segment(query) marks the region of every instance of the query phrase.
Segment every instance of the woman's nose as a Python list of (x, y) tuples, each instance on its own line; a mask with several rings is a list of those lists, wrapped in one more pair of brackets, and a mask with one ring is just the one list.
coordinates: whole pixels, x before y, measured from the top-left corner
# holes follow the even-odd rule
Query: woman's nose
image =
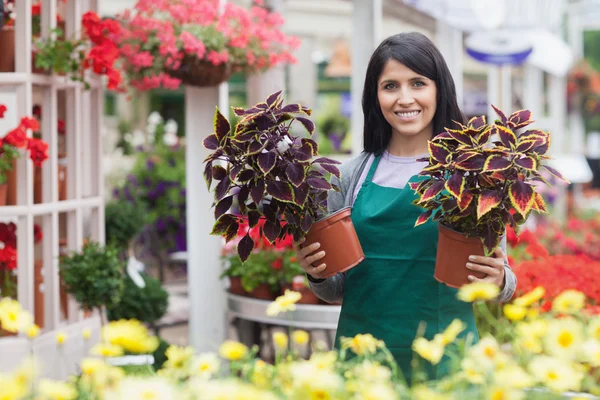
[(414, 98), (411, 93), (409, 89), (405, 88), (401, 88), (398, 92), (397, 104), (404, 106), (410, 105), (414, 103)]

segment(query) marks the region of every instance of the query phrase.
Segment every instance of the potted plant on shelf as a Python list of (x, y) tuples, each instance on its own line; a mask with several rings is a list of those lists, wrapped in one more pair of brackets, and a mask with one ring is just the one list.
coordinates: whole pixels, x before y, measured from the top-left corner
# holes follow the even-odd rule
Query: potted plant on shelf
[(138, 0), (133, 9), (116, 16), (122, 26), (119, 43), (123, 68), (131, 86), (142, 91), (162, 87), (166, 89), (177, 89), (181, 83), (198, 86), (213, 86), (227, 80), (234, 71), (241, 71), (248, 73), (259, 72), (281, 64), (296, 62), (291, 53), (300, 43), (296, 37), (286, 35), (281, 31), (282, 17), (259, 6), (253, 6), (249, 9), (227, 2), (220, 13), (218, 1), (206, 0), (189, 1), (179, 0), (157, 3), (150, 0)]
[[(546, 205), (533, 182), (546, 182), (539, 170), (543, 168), (559, 179), (565, 180), (559, 172), (541, 163), (549, 158), (546, 154), (550, 145), (550, 133), (537, 129), (521, 130), (533, 122), (530, 110), (518, 111), (507, 117), (502, 111), (493, 106), (499, 118), (492, 124), (486, 124), (485, 117), (473, 117), (466, 126), (460, 124), (460, 129), (454, 130), (449, 128), (429, 141), (429, 164), (420, 174), (420, 179), (409, 184), (419, 197), (413, 203), (425, 209), (414, 226), (422, 225), (430, 218), (438, 222), (439, 234), (435, 273), (435, 278), (451, 287), (458, 287), (468, 282), (468, 275), (474, 273), (466, 268), (469, 254), (491, 255), (499, 244), (508, 223), (518, 234), (518, 226), (526, 221), (531, 212), (546, 212)], [(491, 137), (499, 138), (490, 144)]]
[(59, 265), (60, 275), (64, 281), (67, 293), (71, 294), (78, 302), (83, 310), (88, 311), (98, 309), (103, 319), (105, 308), (112, 308), (121, 301), (124, 285), (123, 273), (124, 267), (123, 262), (118, 259), (117, 250), (110, 247), (102, 247), (99, 243), (89, 242), (83, 246), (80, 252), (75, 252), (61, 257)]
[[(239, 226), (247, 221), (250, 229), (254, 228), (262, 218), (266, 220), (261, 230), (267, 240), (272, 243), (289, 235), (296, 241), (303, 237), (307, 238), (306, 245), (319, 241), (327, 254), (323, 261), (328, 265), (327, 273), (331, 275), (358, 264), (364, 257), (347, 209), (330, 216), (326, 216), (327, 190), (339, 190), (326, 179), (332, 175), (339, 177), (338, 162), (324, 157), (314, 158), (318, 153), (317, 144), (310, 138), (315, 128), (311, 120), (298, 114), (310, 116), (311, 110), (299, 104), (284, 105), (281, 91), (269, 96), (266, 101), (246, 110), (234, 109), (236, 114), (243, 117), (232, 130), (228, 121), (217, 109), (214, 121), (215, 132), (204, 139), (204, 146), (215, 151), (207, 157), (204, 175), (209, 189), (214, 181), (218, 181), (214, 188), (215, 202), (215, 223), (211, 234), (224, 236), (227, 242), (238, 236)], [(237, 250), (242, 263), (247, 260), (256, 245), (248, 230), (238, 243)], [(297, 121), (308, 131), (309, 138), (292, 135), (292, 126)], [(228, 213), (235, 200), (238, 213)]]

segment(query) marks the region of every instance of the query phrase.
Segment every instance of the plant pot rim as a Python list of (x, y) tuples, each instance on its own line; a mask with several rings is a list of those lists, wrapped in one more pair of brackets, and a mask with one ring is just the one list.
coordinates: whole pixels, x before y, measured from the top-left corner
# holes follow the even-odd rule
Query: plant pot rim
[[(477, 236), (469, 236), (445, 225), (441, 223), (438, 223), (439, 229), (444, 231), (447, 236), (458, 241), (469, 243), (477, 241), (481, 241), (481, 238)], [(505, 234), (500, 236), (501, 239), (507, 235)]]
[(337, 219), (341, 218), (341, 214), (345, 212), (347, 210), (351, 210), (353, 206), (346, 206), (334, 212), (328, 214), (322, 217), (315, 221), (315, 224), (329, 219), (332, 219), (332, 217), (338, 216), (338, 218), (333, 218), (332, 222), (336, 221)]

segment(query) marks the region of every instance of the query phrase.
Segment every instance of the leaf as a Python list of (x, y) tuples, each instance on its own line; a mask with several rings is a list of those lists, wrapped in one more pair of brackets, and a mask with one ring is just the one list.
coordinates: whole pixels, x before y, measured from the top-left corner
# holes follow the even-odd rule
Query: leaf
[(530, 156), (525, 156), (525, 157), (515, 160), (515, 163), (525, 169), (530, 170), (537, 170), (537, 163), (536, 159)]
[(293, 202), (294, 198), (292, 187), (291, 185), (285, 182), (279, 181), (269, 181), (267, 183), (266, 190), (268, 194), (281, 201), (288, 202)]
[(305, 178), (305, 171), (303, 166), (299, 164), (293, 163), (289, 163), (285, 170), (285, 174), (292, 184), (296, 187), (300, 186), (303, 182)]
[(245, 262), (251, 253), (254, 248), (254, 242), (251, 237), (247, 234), (241, 240), (238, 244), (237, 247), (239, 257), (242, 262)]
[(543, 197), (540, 193), (535, 192), (534, 199), (534, 204), (532, 208), (537, 211), (541, 213), (548, 213), (548, 211), (546, 203)]
[(510, 128), (500, 125), (494, 125), (493, 133), (498, 135), (502, 144), (508, 148), (512, 149), (516, 148), (517, 138), (515, 134)]
[(275, 243), (274, 242), (278, 237), (281, 230), (281, 227), (278, 221), (274, 222), (268, 221), (266, 221), (263, 227), (264, 236), (268, 239), (271, 244)]
[(509, 190), (509, 197), (512, 205), (519, 214), (525, 219), (527, 214), (532, 207), (535, 200), (534, 196), (534, 192), (531, 186), (521, 181), (515, 181), (510, 185)]
[(449, 212), (458, 207), (458, 204), (457, 199), (452, 198), (448, 198), (448, 200), (445, 200), (442, 205), (442, 210), (445, 212)]
[(419, 204), (430, 200), (436, 197), (444, 188), (444, 182), (436, 182), (432, 185), (424, 192), (419, 201)]
[(501, 156), (497, 155), (492, 155), (487, 158), (483, 167), (483, 172), (500, 171), (506, 170), (511, 166), (511, 162), (505, 158)]
[(297, 113), (301, 111), (301, 109), (302, 109), (300, 104), (289, 104), (285, 106), (279, 111), (282, 113)]
[(250, 228), (253, 228), (259, 223), (261, 216), (260, 212), (252, 210), (251, 210), (249, 211), (248, 212), (248, 223)]
[(272, 170), (275, 165), (277, 156), (274, 152), (265, 152), (258, 155), (258, 164), (261, 171), (266, 175)]
[(220, 112), (217, 106), (214, 117), (214, 133), (219, 143), (221, 143), (223, 139), (230, 133), (231, 127), (227, 119)]
[(445, 184), (445, 188), (457, 199), (461, 197), (466, 184), (466, 180), (461, 172), (455, 172)]
[(337, 165), (341, 164), (341, 162), (336, 160), (324, 157), (319, 157), (313, 161), (313, 163), (324, 164), (328, 164)]
[(482, 169), (486, 160), (485, 156), (481, 154), (477, 154), (477, 155), (469, 158), (464, 161), (456, 162), (455, 166), (457, 170), (458, 169), (466, 171), (477, 171)]
[(430, 156), (437, 162), (445, 165), (450, 154), (449, 150), (442, 143), (429, 141), (428, 143), (429, 151)]
[(220, 182), (217, 185), (215, 189), (215, 199), (216, 201), (220, 201), (228, 192), (230, 188), (230, 184), (231, 182), (228, 176), (226, 175), (224, 179)]
[(488, 143), (490, 139), (492, 131), (492, 127), (488, 127), (481, 132), (477, 138), (477, 142), (478, 146), (482, 146)]
[(266, 98), (266, 103), (269, 107), (273, 106), (280, 97), (282, 93), (282, 91), (280, 90), (268, 96), (267, 100)]
[(237, 194), (237, 200), (239, 204), (240, 209), (245, 208), (245, 202), (247, 201), (249, 194), (250, 190), (248, 186), (242, 186)]
[(320, 166), (325, 170), (330, 173), (337, 177), (339, 179), (341, 179), (341, 173), (339, 169), (334, 165), (330, 164), (321, 164)]
[(265, 185), (264, 181), (265, 180), (261, 179), (256, 182), (255, 183), (253, 187), (251, 188), (250, 193), (253, 203), (257, 205), (262, 201), (264, 195)]
[(219, 201), (215, 207), (215, 219), (217, 219), (227, 212), (230, 209), (233, 202), (233, 195), (224, 198), (220, 201)]
[(537, 141), (533, 139), (529, 139), (525, 140), (519, 139), (519, 142), (516, 149), (514, 150), (517, 152), (523, 153), (527, 152), (533, 148), (536, 145)]
[(305, 182), (300, 185), (301, 186), (295, 187), (293, 188), (294, 192), (294, 203), (302, 207), (305, 203), (307, 199), (310, 188), (308, 184)]
[(235, 226), (236, 231), (238, 226), (237, 219), (234, 215), (230, 214), (224, 214), (217, 219), (210, 234), (213, 235), (223, 235), (231, 226)]
[(205, 138), (203, 141), (203, 144), (206, 149), (212, 150), (216, 150), (219, 146), (219, 141), (216, 135), (216, 134), (213, 133)]
[(494, 110), (498, 116), (502, 124), (502, 125), (506, 125), (508, 121), (508, 120), (505, 114), (499, 109), (493, 105), (491, 105), (491, 106)]
[(420, 214), (420, 215), (415, 223), (414, 227), (416, 227), (423, 224), (428, 220), (432, 213), (432, 210), (428, 210)]
[(473, 197), (470, 192), (466, 191), (465, 191), (460, 199), (459, 198), (458, 205), (459, 209), (462, 211), (466, 210), (468, 208), (472, 201)]
[(303, 219), (300, 226), (303, 232), (308, 232), (312, 226), (314, 222), (314, 218), (309, 214), (306, 214)]
[(471, 145), (472, 144), (471, 137), (463, 131), (459, 130), (457, 130), (447, 129), (446, 132), (454, 139), (460, 143), (467, 145)]
[(219, 180), (220, 181), (224, 179), (227, 175), (227, 171), (222, 166), (218, 165), (214, 166), (213, 165), (212, 171), (213, 179)]
[(233, 138), (234, 141), (242, 143), (245, 142), (255, 139), (258, 134), (261, 132), (255, 129), (251, 129), (253, 130), (235, 132), (237, 133), (235, 135)]
[(478, 200), (477, 211), (477, 218), (479, 219), (501, 203), (502, 198), (501, 193), (494, 191), (486, 190), (481, 193)]
[(482, 238), (482, 242), (484, 250), (485, 256), (492, 256), (495, 250), (498, 246), (501, 240), (500, 236), (496, 234), (490, 229), (486, 232)]
[(247, 155), (252, 155), (260, 153), (265, 148), (268, 143), (269, 142), (265, 141), (264, 144), (257, 140), (250, 143), (247, 153)]
[(208, 162), (205, 167), (204, 172), (204, 178), (208, 188), (210, 191), (210, 188), (212, 184), (212, 162)]
[(331, 185), (328, 181), (323, 178), (308, 178), (307, 181), (308, 185), (316, 189), (329, 190), (331, 189)]
[(546, 165), (544, 165), (542, 166), (555, 177), (567, 183), (570, 183), (559, 171), (553, 168)]
[(313, 149), (311, 145), (307, 143), (304, 143), (300, 148), (296, 148), (293, 152), (294, 158), (298, 161), (308, 161), (312, 158), (313, 154)]
[(244, 165), (240, 164), (232, 167), (229, 173), (229, 175), (232, 181), (235, 181)]
[(532, 114), (530, 110), (520, 110), (512, 113), (508, 119), (508, 123), (511, 128), (516, 130), (524, 127), (534, 122), (535, 121), (531, 120)]
[(478, 129), (486, 125), (486, 117), (484, 116), (479, 116), (477, 117), (473, 117), (469, 120), (468, 125), (476, 129)]
[(247, 169), (238, 174), (237, 180), (240, 182), (246, 182), (253, 178), (256, 175), (254, 170), (248, 169)]
[(296, 117), (296, 120), (300, 122), (308, 132), (308, 133), (312, 135), (314, 131), (315, 127), (314, 123), (309, 119), (308, 118), (300, 117)]

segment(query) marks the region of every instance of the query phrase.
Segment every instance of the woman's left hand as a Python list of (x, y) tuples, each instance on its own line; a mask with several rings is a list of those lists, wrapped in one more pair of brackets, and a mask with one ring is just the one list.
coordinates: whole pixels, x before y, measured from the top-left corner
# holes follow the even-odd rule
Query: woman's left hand
[(473, 271), (479, 271), (488, 274), (485, 278), (480, 279), (470, 274), (468, 278), (471, 282), (487, 282), (495, 284), (501, 289), (504, 287), (505, 272), (504, 268), (505, 264), (505, 255), (502, 249), (499, 247), (495, 250), (494, 257), (474, 256), (469, 256), (469, 262), (466, 264), (467, 268)]

